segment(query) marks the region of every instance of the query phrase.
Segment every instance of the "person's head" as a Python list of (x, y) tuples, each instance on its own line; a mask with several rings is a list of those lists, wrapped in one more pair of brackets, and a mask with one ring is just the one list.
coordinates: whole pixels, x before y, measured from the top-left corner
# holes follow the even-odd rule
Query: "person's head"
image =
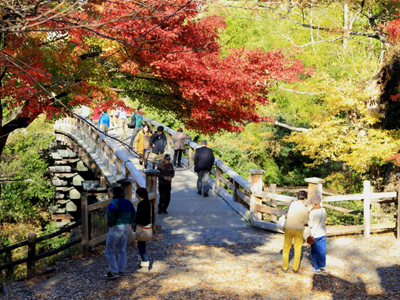
[(104, 109), (103, 112), (105, 114), (108, 112), (107, 109)]
[(207, 140), (204, 140), (204, 138), (201, 142), (201, 146), (207, 146)]
[(297, 194), (297, 198), (302, 201), (305, 201), (307, 198), (307, 192), (303, 190), (299, 191)]
[(158, 126), (157, 129), (157, 133), (158, 135), (162, 135), (164, 131), (164, 127), (162, 126)]
[(150, 132), (150, 128), (148, 124), (143, 125), (143, 129), (142, 127), (143, 133), (145, 133)]
[(178, 128), (177, 132), (183, 132), (183, 129), (182, 128)]
[(169, 165), (171, 160), (171, 156), (168, 154), (167, 153), (164, 157), (164, 161), (166, 165)]
[(138, 106), (137, 108), (137, 112), (140, 112), (142, 108), (142, 106)]
[(314, 195), (310, 198), (310, 203), (313, 205), (311, 206), (316, 206), (321, 204), (322, 201), (320, 196), (316, 194)]
[(123, 199), (125, 197), (125, 193), (123, 188), (119, 186), (115, 187), (114, 186), (112, 190), (113, 196), (116, 199)]
[(146, 189), (147, 188), (139, 187), (136, 191), (136, 195), (139, 200), (146, 199), (148, 199), (148, 193)]

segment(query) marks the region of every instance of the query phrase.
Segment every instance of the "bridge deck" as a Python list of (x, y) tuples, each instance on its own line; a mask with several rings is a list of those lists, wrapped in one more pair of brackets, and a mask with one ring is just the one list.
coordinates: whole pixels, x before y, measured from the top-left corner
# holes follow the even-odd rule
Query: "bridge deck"
[[(265, 237), (265, 231), (252, 228), (221, 198), (210, 190), (210, 196), (206, 198), (196, 193), (196, 185), (197, 175), (190, 170), (186, 169), (178, 169), (172, 182), (172, 187), (171, 202), (168, 210), (169, 214), (162, 214), (157, 216), (157, 224), (162, 226), (162, 232), (165, 243), (174, 243), (179, 242), (190, 243), (213, 244), (223, 243), (230, 244), (234, 244), (238, 242), (247, 242), (260, 241), (260, 238)], [(137, 169), (140, 169), (138, 159), (120, 143), (113, 141), (117, 147), (127, 155), (134, 163)], [(111, 130), (110, 135), (119, 139), (119, 134)], [(128, 132), (128, 139), (125, 141), (128, 145), (131, 136)], [(173, 150), (168, 151), (171, 155)]]

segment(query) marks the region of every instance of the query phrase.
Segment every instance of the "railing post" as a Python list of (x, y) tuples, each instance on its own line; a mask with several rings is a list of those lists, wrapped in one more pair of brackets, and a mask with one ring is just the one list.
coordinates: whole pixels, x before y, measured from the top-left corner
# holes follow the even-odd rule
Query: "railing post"
[(194, 163), (194, 153), (195, 153), (194, 149), (190, 146), (189, 147), (189, 166), (192, 166)]
[[(157, 191), (158, 175), (160, 172), (159, 170), (151, 169), (150, 170), (144, 171), (144, 172), (146, 176), (146, 188), (149, 194), (153, 192), (156, 196), (157, 195)], [(153, 216), (154, 220), (153, 229), (155, 229), (156, 223), (156, 216), (157, 196), (152, 200), (153, 208)]]
[(400, 173), (396, 173), (396, 175), (398, 178), (397, 196), (397, 203), (398, 207), (397, 216), (397, 239), (400, 239)]
[(252, 191), (250, 202), (250, 219), (252, 224), (252, 226), (254, 221), (260, 221), (261, 219), (261, 213), (258, 213), (256, 210), (257, 205), (261, 204), (259, 198), (255, 196), (255, 192), (262, 191), (263, 187), (263, 175), (265, 171), (261, 169), (251, 169), (248, 171), (252, 174), (251, 181), (251, 193)]
[(81, 195), (81, 212), (82, 232), (82, 245), (83, 257), (88, 259), (89, 255), (89, 225), (88, 210), (87, 193), (85, 190)]
[(371, 222), (370, 217), (371, 197), (371, 188), (370, 181), (366, 181), (368, 180), (364, 181), (364, 193), (363, 191), (364, 197), (364, 236), (365, 238), (369, 238), (370, 236), (370, 226)]
[(239, 184), (234, 180), (233, 179), (232, 186), (232, 192), (233, 190), (232, 196), (232, 200), (236, 202), (237, 200), (237, 191), (239, 188)]
[(216, 186), (217, 188), (221, 187), (221, 180), (222, 172), (220, 168), (218, 167), (218, 163), (215, 164), (216, 170)]
[(167, 149), (172, 149), (172, 145), (171, 140), (172, 136), (168, 131), (167, 134)]
[[(270, 184), (270, 192), (276, 194), (277, 190), (277, 185), (275, 184)], [(275, 208), (277, 207), (277, 203), (276, 200), (271, 200), (271, 207)], [(271, 221), (273, 222), (277, 222), (278, 220), (276, 215), (271, 215)]]
[(305, 180), (308, 184), (308, 199), (310, 199), (313, 195), (318, 194), (321, 198), (322, 200), (322, 190), (323, 186), (322, 186), (325, 181), (325, 180), (318, 178), (315, 177), (311, 178), (306, 178)]
[(35, 275), (35, 267), (36, 247), (36, 233), (29, 233), (28, 238), (28, 253), (27, 272), (27, 276), (29, 277)]

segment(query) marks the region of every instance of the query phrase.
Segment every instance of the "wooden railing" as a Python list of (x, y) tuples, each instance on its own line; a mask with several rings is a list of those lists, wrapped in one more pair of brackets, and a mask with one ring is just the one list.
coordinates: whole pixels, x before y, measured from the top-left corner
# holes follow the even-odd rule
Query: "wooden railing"
[[(245, 219), (249, 221), (253, 226), (277, 232), (280, 232), (277, 227), (277, 221), (280, 216), (286, 213), (287, 206), (292, 201), (296, 200), (296, 197), (287, 196), (279, 194), (279, 192), (295, 192), (301, 189), (300, 187), (295, 189), (288, 189), (277, 187), (274, 183), (269, 186), (269, 192), (263, 191), (263, 182), (262, 177), (265, 171), (257, 169), (249, 170), (252, 179), (250, 183), (219, 159), (216, 159), (214, 166), (211, 172), (215, 176), (215, 180), (211, 180), (211, 184), (215, 192), (225, 200), (236, 211)], [(391, 229), (397, 227), (397, 237), (400, 237), (400, 222), (398, 216), (396, 222), (387, 222), (376, 224), (371, 224), (370, 216), (378, 216), (382, 218), (394, 218), (394, 215), (371, 213), (370, 204), (369, 199), (375, 199), (371, 203), (378, 203), (384, 201), (387, 203), (399, 201), (397, 192), (385, 193), (369, 193), (365, 192), (359, 195), (352, 195), (322, 197), (323, 195), (332, 194), (331, 192), (324, 192), (322, 187), (324, 180), (316, 178), (306, 178), (305, 181), (309, 185), (305, 188), (308, 192), (309, 199), (312, 195), (318, 194), (323, 198), (323, 204), (328, 209), (332, 209), (344, 213), (352, 214), (357, 212), (328, 204), (327, 202), (353, 200), (364, 200), (364, 210), (356, 213), (363, 213), (364, 225), (332, 226), (328, 226), (327, 229), (328, 234), (342, 234), (350, 232), (354, 232), (363, 231), (365, 237), (369, 237), (371, 230), (378, 229)], [(164, 131), (167, 135), (168, 149), (172, 148), (172, 141), (176, 131), (153, 120), (145, 118), (145, 121), (150, 124), (153, 130), (160, 125), (164, 127)], [(194, 163), (194, 154), (199, 145), (192, 141), (186, 140), (188, 159), (182, 158), (186, 166), (192, 167)], [(266, 216), (267, 220), (263, 219), (262, 216)]]
[[(63, 135), (57, 137), (64, 142), (72, 149), (76, 151), (89, 168), (98, 170), (104, 178), (103, 184), (111, 188), (119, 183), (124, 189), (126, 199), (133, 200), (133, 192), (139, 187), (145, 187), (149, 193), (149, 198), (152, 202), (154, 213), (156, 210), (157, 175), (160, 171), (154, 170), (144, 171), (145, 177), (137, 170), (134, 164), (119, 148), (118, 142), (106, 137), (103, 133), (99, 132), (90, 121), (74, 118), (66, 118), (56, 122), (56, 132)], [(105, 223), (105, 209), (111, 201), (111, 194), (108, 200), (88, 205), (87, 197), (94, 192), (87, 191), (82, 194), (81, 202), (82, 240), (83, 256), (88, 258), (90, 247), (96, 245), (105, 241), (107, 237), (107, 232), (98, 236), (91, 238), (91, 214), (101, 210), (103, 211), (103, 220)], [(153, 213), (154, 218), (154, 226), (156, 226), (156, 214)]]
[[(0, 266), (0, 271), (4, 270), (8, 270), (7, 274), (10, 275), (13, 273), (13, 268), (18, 265), (25, 263), (27, 263), (27, 278), (30, 278), (34, 276), (40, 274), (36, 274), (36, 262), (42, 259), (56, 254), (80, 243), (82, 239), (80, 237), (73, 240), (57, 248), (40, 254), (36, 254), (36, 247), (37, 243), (53, 238), (62, 234), (68, 232), (81, 225), (81, 222), (77, 222), (56, 232), (46, 235), (40, 237), (36, 237), (36, 233), (30, 233), (27, 240), (4, 248), (0, 249), (0, 254), (7, 253), (11, 254), (13, 250), (26, 246), (28, 246), (27, 257), (13, 261), (8, 262)], [(9, 254), (8, 257), (12, 257)]]

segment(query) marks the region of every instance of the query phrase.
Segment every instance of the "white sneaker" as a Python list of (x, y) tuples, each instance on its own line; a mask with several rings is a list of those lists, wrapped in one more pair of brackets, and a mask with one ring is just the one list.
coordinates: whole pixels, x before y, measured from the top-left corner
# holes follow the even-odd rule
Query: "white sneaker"
[(321, 270), (319, 269), (317, 270), (313, 269), (313, 270), (309, 272), (312, 274), (321, 274)]
[(327, 273), (327, 271), (326, 267), (322, 267), (320, 268), (321, 272), (326, 273)]

